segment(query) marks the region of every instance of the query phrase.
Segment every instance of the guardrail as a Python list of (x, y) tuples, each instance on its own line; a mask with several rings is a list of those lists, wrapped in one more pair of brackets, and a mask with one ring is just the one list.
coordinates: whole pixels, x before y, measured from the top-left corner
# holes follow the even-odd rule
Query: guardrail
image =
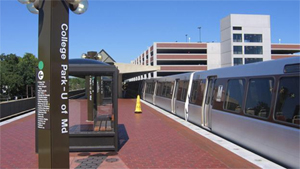
[[(15, 116), (26, 113), (27, 112), (35, 110), (36, 102), (36, 98), (34, 97), (30, 97), (32, 98), (27, 98), (23, 99), (0, 102), (0, 121), (2, 121)], [(81, 97), (85, 95), (85, 89), (81, 89), (83, 90), (70, 91), (69, 94), (69, 98), (71, 99), (75, 99)]]
[(36, 98), (34, 97), (30, 97), (32, 98), (28, 98), (22, 99), (9, 101), (5, 102), (1, 102), (0, 105), (0, 111), (1, 109), (0, 117), (1, 121), (3, 118), (8, 118), (13, 115), (15, 116), (16, 115), (21, 114), (26, 112), (31, 111), (35, 109), (35, 102)]

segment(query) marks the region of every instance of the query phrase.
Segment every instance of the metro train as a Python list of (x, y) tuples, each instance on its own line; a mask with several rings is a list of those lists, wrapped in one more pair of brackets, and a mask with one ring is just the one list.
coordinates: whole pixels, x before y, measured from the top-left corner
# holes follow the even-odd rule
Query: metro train
[(290, 57), (292, 58), (281, 59), (243, 65), (182, 74), (142, 80), (137, 82), (129, 83), (128, 85), (140, 86), (139, 93), (142, 99), (169, 112), (225, 138), (286, 167), (296, 168), (300, 168), (300, 105), (299, 99), (300, 95), (300, 81), (299, 77), (300, 71), (300, 57)]

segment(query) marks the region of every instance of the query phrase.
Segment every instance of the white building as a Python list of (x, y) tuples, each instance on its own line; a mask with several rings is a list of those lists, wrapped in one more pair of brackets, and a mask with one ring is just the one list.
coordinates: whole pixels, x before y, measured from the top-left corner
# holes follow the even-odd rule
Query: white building
[(249, 15), (231, 14), (221, 20), (221, 67), (231, 66), (235, 65), (244, 64), (261, 61), (271, 60), (271, 46), (270, 23), (270, 15)]

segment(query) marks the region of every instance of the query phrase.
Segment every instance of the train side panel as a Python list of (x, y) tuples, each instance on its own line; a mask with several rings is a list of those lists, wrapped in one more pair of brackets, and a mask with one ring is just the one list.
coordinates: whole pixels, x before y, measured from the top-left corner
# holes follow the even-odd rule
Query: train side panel
[(153, 104), (153, 94), (144, 93), (146, 94), (144, 96), (146, 97), (142, 100), (144, 100), (152, 104)]
[(188, 120), (189, 121), (200, 126), (201, 126), (202, 120), (202, 106), (191, 104), (189, 104)]
[(161, 108), (170, 112), (171, 112), (171, 99), (165, 97), (157, 96), (155, 97), (156, 105)]
[(255, 119), (224, 112), (217, 110), (212, 110), (212, 131), (217, 134), (246, 147), (247, 148), (280, 163), (288, 166), (294, 168), (299, 168), (299, 163), (300, 155), (299, 157), (300, 148), (299, 144), (300, 142), (300, 134), (299, 129), (293, 128), (288, 127)]
[(180, 117), (183, 118), (185, 118), (185, 114), (184, 110), (185, 106), (185, 102), (176, 100), (175, 103), (175, 114)]

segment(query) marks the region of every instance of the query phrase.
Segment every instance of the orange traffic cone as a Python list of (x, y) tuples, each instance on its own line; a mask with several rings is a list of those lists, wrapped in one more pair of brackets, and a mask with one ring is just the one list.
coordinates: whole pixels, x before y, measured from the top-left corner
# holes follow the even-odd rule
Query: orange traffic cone
[(135, 113), (142, 113), (140, 100), (140, 96), (138, 94), (137, 98), (136, 105)]

